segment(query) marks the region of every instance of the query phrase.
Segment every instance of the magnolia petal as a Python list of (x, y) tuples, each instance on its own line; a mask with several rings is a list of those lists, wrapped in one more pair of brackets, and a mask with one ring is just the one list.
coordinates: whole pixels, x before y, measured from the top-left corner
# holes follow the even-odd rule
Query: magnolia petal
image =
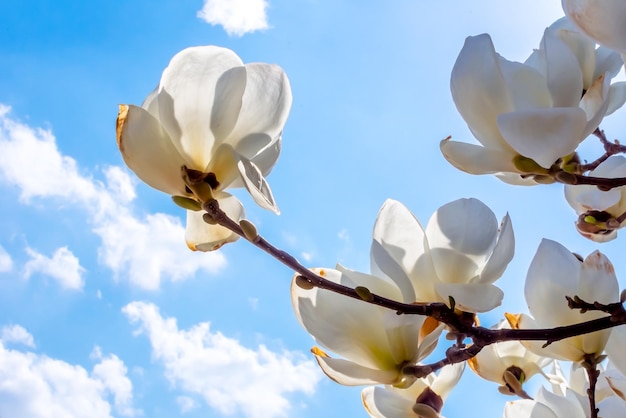
[(622, 399), (617, 396), (611, 396), (604, 399), (598, 403), (598, 407), (601, 412), (601, 416), (606, 417), (622, 417), (626, 416), (626, 402)]
[(568, 397), (564, 397), (556, 395), (547, 390), (543, 387), (540, 387), (535, 399), (540, 402), (550, 407), (550, 408), (558, 417), (579, 418), (586, 418), (585, 412), (580, 404), (575, 399)]
[(548, 28), (545, 32), (542, 41), (541, 47), (545, 55), (545, 59), (546, 67), (545, 71), (549, 90), (553, 100), (552, 107), (560, 107), (577, 106), (583, 87), (583, 75), (579, 61), (567, 44), (562, 41), (552, 29)]
[(376, 276), (349, 269), (339, 264), (336, 265), (336, 270), (341, 273), (341, 283), (346, 286), (353, 288), (359, 286), (366, 287), (371, 292), (384, 297), (394, 300), (401, 300), (401, 293), (397, 287), (392, 281)]
[(159, 118), (158, 103), (158, 86), (151, 92), (150, 92), (142, 104), (141, 107), (148, 111), (151, 115), (157, 119)]
[(372, 273), (376, 275), (381, 273), (395, 282), (402, 292), (404, 301), (410, 303), (415, 301), (416, 297), (423, 301), (429, 301), (421, 299), (430, 297), (434, 294), (432, 283), (437, 280), (424, 231), (420, 223), (410, 211), (400, 202), (388, 199), (381, 208), (377, 216), (373, 231), (373, 239), (370, 256), (370, 265)]
[(626, 102), (626, 82), (617, 82), (612, 84), (611, 85), (609, 91), (609, 103), (606, 111), (606, 115), (610, 115), (618, 109), (622, 107)]
[(486, 148), (482, 146), (444, 139), (440, 143), (440, 149), (446, 160), (458, 169), (471, 174), (490, 174), (500, 172), (519, 172), (512, 161), (517, 154), (506, 149), (490, 148)]
[[(252, 63), (245, 66), (247, 78), (238, 120), (232, 131), (224, 141), (230, 144), (239, 151), (239, 142), (249, 134), (264, 133), (269, 138), (277, 138), (282, 130), (289, 114), (292, 102), (292, 94), (290, 85), (286, 75), (280, 67), (274, 64)], [(247, 153), (243, 153), (248, 159), (254, 156)]]
[(158, 97), (159, 119), (181, 153), (189, 160), (191, 168), (202, 170), (207, 164), (212, 154), (216, 138), (214, 131), (221, 136), (236, 122), (238, 116), (246, 80), (245, 69), (230, 70), (236, 67), (244, 68), (240, 58), (231, 50), (213, 46), (186, 48), (174, 56), (163, 73), (160, 83)]
[(506, 141), (520, 154), (534, 160), (543, 167), (548, 168), (559, 158), (572, 153), (583, 139), (583, 133), (587, 124), (587, 118), (584, 111), (579, 108), (542, 108), (530, 110), (519, 111), (498, 115), (498, 125)]
[[(185, 238), (187, 244), (190, 249), (196, 251), (212, 251), (217, 249), (227, 243), (236, 241), (239, 236), (226, 228), (219, 225), (210, 225), (203, 221), (203, 211), (191, 211), (187, 210), (187, 216)], [(219, 203), (221, 209), (232, 219), (237, 222), (245, 216), (245, 213), (242, 204), (233, 196), (224, 192), (218, 192), (215, 196)]]
[[(315, 339), (322, 346), (335, 353), (367, 368), (393, 370), (398, 373), (397, 366), (390, 352), (383, 320), (383, 313), (388, 311), (383, 308), (328, 291), (315, 288), (309, 290), (300, 288), (293, 279), (291, 287), (291, 293), (292, 303), (296, 316), (301, 324)], [(349, 286), (354, 284), (351, 279), (337, 270), (331, 269), (313, 269), (316, 273), (333, 282)], [(372, 276), (369, 281), (377, 280)], [(414, 338), (417, 343), (418, 334)]]
[(502, 140), (496, 124), (496, 118), (498, 114), (513, 110), (513, 104), (500, 67), (500, 59), (494, 48), (491, 38), (486, 34), (467, 38), (452, 70), (450, 86), (454, 102), (460, 114), (473, 131), (479, 141), (488, 148), (506, 148), (507, 146)]
[(446, 204), (439, 208), (431, 217), (425, 229), (429, 244), (434, 265), (440, 281), (450, 283), (467, 283), (476, 276), (493, 250), (497, 238), (498, 224), (494, 214), (481, 200), (473, 199), (460, 199)]
[(492, 283), (501, 277), (509, 263), (512, 259), (515, 251), (515, 241), (514, 234), (510, 218), (507, 212), (500, 225), (497, 242), (478, 279), (478, 283)]
[[(501, 71), (507, 85), (513, 105), (513, 109), (520, 110), (530, 109), (540, 107), (549, 107), (553, 105), (553, 101), (549, 91), (546, 87), (546, 83), (545, 76), (534, 67), (517, 62), (509, 61), (501, 57), (499, 57)], [(507, 112), (504, 108), (501, 113)]]
[(501, 289), (491, 284), (459, 284), (437, 283), (435, 288), (442, 301), (447, 302), (450, 297), (454, 298), (456, 304), (455, 307), (463, 311), (477, 313), (490, 311), (501, 304), (504, 295)]
[(366, 367), (348, 360), (333, 358), (321, 355), (314, 355), (322, 371), (332, 380), (340, 384), (348, 386), (354, 386), (378, 384), (393, 384), (397, 382), (400, 377), (398, 371), (374, 369)]
[(626, 356), (624, 356), (624, 347), (626, 347), (626, 326), (622, 325), (612, 329), (610, 337), (605, 348), (611, 362), (622, 374), (626, 375)]
[(626, 20), (626, 4), (621, 0), (562, 0), (562, 6), (567, 16), (584, 32), (599, 43), (605, 46), (618, 51), (626, 51), (626, 28), (624, 24)]
[[(544, 348), (544, 341), (520, 341), (526, 348), (539, 356), (549, 357), (557, 360), (572, 361), (581, 361), (585, 354), (580, 347), (580, 341), (579, 337), (574, 337), (554, 342)], [(511, 324), (514, 329), (533, 329), (544, 328), (545, 323), (539, 323), (534, 319), (525, 314), (521, 314), (516, 317), (517, 324)]]
[(168, 135), (162, 128), (158, 120), (143, 108), (132, 105), (121, 105), (117, 123), (117, 143), (123, 158), (128, 167), (143, 181), (152, 187), (171, 195), (188, 196), (181, 175), (181, 167), (187, 163), (178, 152)]
[(416, 417), (412, 410), (414, 402), (404, 397), (393, 391), (378, 386), (376, 387), (368, 387), (362, 390), (362, 401), (365, 408), (369, 415), (374, 418), (414, 418)]
[[(579, 296), (584, 300), (607, 304), (619, 302), (619, 286), (613, 265), (605, 255), (596, 250), (585, 258), (580, 272), (579, 285)], [(601, 312), (599, 316), (605, 316)]]
[(597, 78), (581, 99), (579, 106), (586, 114), (588, 121), (582, 136), (583, 139), (592, 134), (599, 125), (607, 111), (610, 103), (609, 99), (610, 79), (609, 79), (603, 75)]
[(247, 190), (253, 198), (256, 203), (263, 208), (278, 214), (280, 213), (275, 201), (269, 185), (259, 168), (252, 161), (237, 153), (234, 154), (237, 161), (237, 166), (242, 179)]
[(606, 74), (605, 76), (611, 79), (617, 75), (623, 66), (624, 63), (619, 53), (609, 48), (601, 46), (595, 50), (596, 56), (596, 66), (593, 79), (594, 80), (602, 75)]
[(465, 368), (465, 363), (461, 362), (445, 366), (442, 368), (430, 386), (432, 390), (444, 400), (446, 399), (452, 390), (459, 382)]
[(503, 418), (563, 418), (558, 416), (547, 406), (532, 400), (517, 400), (519, 401), (507, 402), (503, 412)]
[(562, 245), (554, 241), (543, 239), (538, 248), (528, 270), (525, 285), (525, 296), (530, 313), (537, 319), (547, 326), (559, 326), (580, 319), (580, 313), (568, 308), (565, 296), (574, 296), (578, 291), (578, 279), (582, 263), (569, 251)]
[(618, 203), (621, 197), (620, 189), (615, 188), (605, 192), (598, 190), (596, 186), (578, 185), (566, 185), (564, 189), (566, 199), (570, 205), (575, 209), (578, 214), (591, 210), (603, 211)]

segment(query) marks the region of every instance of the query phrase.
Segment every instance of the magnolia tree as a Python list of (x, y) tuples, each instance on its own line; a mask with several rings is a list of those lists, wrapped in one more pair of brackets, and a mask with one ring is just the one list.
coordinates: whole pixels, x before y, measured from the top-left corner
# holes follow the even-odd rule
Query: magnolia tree
[[(468, 366), (474, 373), (496, 384), (500, 392), (514, 397), (504, 407), (504, 417), (626, 417), (626, 326), (626, 311), (611, 261), (599, 251), (583, 256), (571, 252), (562, 244), (544, 238), (527, 270), (524, 294), (530, 314), (509, 313), (491, 329), (480, 325), (478, 315), (500, 306), (504, 295), (496, 283), (513, 257), (515, 246), (513, 222), (507, 214), (500, 219), (478, 199), (461, 199), (445, 204), (423, 225), (400, 201), (386, 200), (374, 221), (370, 272), (358, 272), (337, 264), (334, 268), (308, 268), (263, 238), (245, 215), (242, 203), (227, 190), (243, 186), (261, 207), (279, 213), (266, 177), (280, 156), (282, 131), (293, 101), (289, 81), (280, 66), (258, 63), (244, 64), (234, 52), (218, 46), (187, 48), (172, 58), (158, 85), (141, 106), (121, 105), (117, 123), (117, 142), (126, 164), (147, 184), (172, 196), (173, 201), (187, 210), (186, 241), (191, 250), (211, 251), (242, 237), (294, 271), (290, 293), (296, 318), (318, 343), (311, 351), (324, 373), (338, 384), (363, 386), (362, 403), (373, 418), (439, 417), (445, 401)], [(467, 38), (452, 70), (450, 86), (455, 105), (479, 144), (444, 139), (440, 145), (444, 157), (457, 168), (471, 174), (493, 174), (513, 187), (563, 183), (566, 199), (578, 215), (575, 225), (581, 235), (599, 243), (615, 239), (626, 222), (626, 170), (625, 145), (607, 139), (600, 122), (626, 102), (626, 83), (611, 81), (621, 71), (626, 45), (626, 0), (563, 0), (564, 17), (547, 28), (539, 45), (524, 62), (509, 61), (497, 53), (488, 34)], [(605, 153), (598, 156), (580, 156), (576, 149), (585, 141), (600, 141)], [(548, 382), (536, 393), (527, 393), (523, 383), (536, 374)], [(436, 345), (447, 344), (444, 356), (433, 358)]]

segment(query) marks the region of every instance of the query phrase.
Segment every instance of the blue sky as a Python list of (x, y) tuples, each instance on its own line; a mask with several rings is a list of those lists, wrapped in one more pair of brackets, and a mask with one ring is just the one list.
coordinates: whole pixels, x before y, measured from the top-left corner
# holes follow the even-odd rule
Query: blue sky
[[(490, 32), (498, 51), (509, 59), (524, 60), (541, 39), (543, 29), (563, 14), (558, 0), (439, 2), (318, 0), (269, 0), (265, 9), (247, 1), (231, 16), (217, 2), (158, 0), (66, 2), (26, 0), (0, 3), (0, 212), (0, 417), (224, 417), (364, 417), (359, 388), (342, 388), (321, 375), (308, 352), (314, 341), (297, 325), (289, 298), (290, 271), (244, 242), (229, 245), (215, 253), (191, 253), (183, 241), (183, 211), (172, 204), (170, 198), (142, 184), (123, 164), (115, 143), (114, 125), (118, 103), (140, 104), (157, 83), (171, 56), (188, 46), (214, 44), (233, 49), (246, 62), (262, 61), (281, 65), (290, 79), (295, 101), (283, 135), (283, 153), (269, 180), (282, 214), (278, 217), (257, 207), (245, 193), (239, 193), (249, 216), (265, 237), (312, 267), (341, 264), (367, 272), (372, 228), (378, 209), (387, 197), (403, 201), (424, 224), (437, 207), (460, 197), (477, 197), (489, 205), (499, 218), (510, 212), (517, 240), (516, 257), (498, 284), (506, 291), (503, 307), (481, 318), (485, 326), (497, 322), (504, 311), (526, 311), (521, 292), (528, 265), (542, 237), (554, 239), (584, 256), (599, 247), (574, 231), (575, 214), (564, 201), (560, 185), (516, 189), (490, 177), (473, 177), (454, 170), (439, 153), (439, 141), (449, 135), (468, 142), (472, 136), (455, 109), (449, 91), (449, 73), (466, 36)], [(500, 416), (504, 399), (468, 371), (444, 408), (444, 415), (472, 417)], [(626, 267), (619, 241), (601, 245), (624, 280)], [(602, 124), (611, 139), (625, 133), (619, 112)]]

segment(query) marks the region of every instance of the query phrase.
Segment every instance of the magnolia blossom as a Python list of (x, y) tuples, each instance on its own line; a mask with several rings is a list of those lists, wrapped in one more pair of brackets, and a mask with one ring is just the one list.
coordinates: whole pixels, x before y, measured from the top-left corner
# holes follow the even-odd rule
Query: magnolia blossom
[[(506, 315), (513, 327), (522, 329), (550, 328), (574, 324), (606, 316), (604, 312), (594, 311), (581, 312), (568, 307), (566, 296), (572, 297), (577, 296), (590, 303), (597, 302), (606, 304), (616, 302), (619, 298), (619, 289), (613, 266), (606, 256), (596, 250), (582, 261), (560, 244), (550, 240), (544, 239), (539, 246), (527, 273), (525, 288), (525, 296), (531, 316), (523, 315)], [(538, 354), (561, 360), (580, 362), (588, 355), (600, 356), (612, 330), (607, 329), (554, 342), (542, 349), (543, 342), (523, 341), (527, 347)]]
[[(467, 361), (473, 371), (484, 379), (498, 383), (502, 386), (498, 389), (505, 394), (512, 394), (527, 397), (526, 393), (522, 390), (522, 385), (531, 377), (536, 374), (546, 375), (542, 371), (553, 359), (540, 356), (530, 351), (518, 341), (502, 341), (486, 346), (474, 357)], [(507, 321), (501, 320), (494, 329), (509, 329)]]
[[(211, 188), (222, 209), (233, 219), (238, 220), (243, 216), (243, 208), (240, 202), (224, 190), (244, 186), (258, 204), (265, 208), (278, 212), (272, 193), (265, 179), (275, 164), (280, 153), (281, 133), (289, 112), (292, 100), (290, 85), (282, 69), (274, 65), (256, 63), (244, 65), (238, 56), (230, 50), (213, 46), (187, 48), (174, 56), (164, 71), (158, 86), (146, 99), (141, 107), (121, 104), (117, 124), (117, 142), (126, 164), (147, 184), (180, 200), (197, 199), (186, 186), (181, 176), (181, 167), (197, 170)], [(212, 250), (236, 239), (237, 235), (218, 225), (209, 225), (203, 222), (201, 211), (187, 211), (186, 242), (192, 250)]]
[(623, 22), (626, 22), (626, 3), (622, 0), (562, 0), (563, 9), (566, 14), (581, 30), (600, 44), (623, 53), (626, 52), (626, 27)]
[[(291, 287), (291, 297), (296, 316), (302, 325), (322, 347), (344, 358), (333, 358), (317, 346), (312, 351), (325, 374), (333, 380), (344, 385), (388, 384), (402, 387), (410, 385), (416, 378), (402, 372), (407, 365), (414, 365), (431, 353), (443, 328), (436, 320), (428, 317), (412, 315), (397, 315), (394, 311), (359, 300), (351, 299), (333, 292), (316, 288), (299, 287), (296, 274)], [(339, 266), (335, 269), (312, 269), (316, 273), (333, 282), (354, 288), (361, 286), (366, 288), (371, 292), (395, 300), (409, 302), (403, 299), (400, 291), (393, 282), (374, 276), (349, 270)]]
[(595, 51), (593, 42), (586, 37), (578, 36), (564, 22), (558, 22), (546, 30), (539, 49), (524, 63), (508, 61), (496, 53), (490, 37), (486, 34), (468, 38), (452, 70), (451, 81), (452, 96), (459, 112), (481, 145), (445, 140), (441, 144), (441, 150), (448, 161), (458, 168), (472, 174), (496, 173), (504, 181), (519, 184), (530, 184), (551, 180), (545, 176), (551, 166), (574, 152), (579, 144), (597, 128), (604, 115), (622, 105), (626, 97), (621, 87), (614, 94), (610, 94), (610, 79), (619, 69), (621, 62), (618, 55), (605, 51)]
[[(589, 383), (586, 371), (582, 367), (574, 366), (570, 374), (569, 383), (560, 370), (557, 362), (554, 362), (554, 374), (552, 378), (552, 392), (545, 388), (540, 388), (538, 393), (533, 400), (527, 400), (511, 402), (505, 406), (504, 418), (559, 418), (563, 417), (572, 418), (587, 418), (591, 416), (588, 394)], [(626, 416), (626, 402), (624, 398), (624, 380), (622, 376), (617, 375), (610, 370), (605, 371), (598, 365), (601, 372), (598, 377), (595, 393), (596, 406), (599, 410), (599, 416), (607, 418)], [(554, 383), (559, 379), (561, 383)]]
[(405, 300), (421, 302), (449, 302), (452, 297), (458, 309), (471, 312), (486, 312), (500, 305), (503, 295), (502, 291), (493, 284), (504, 272), (514, 253), (514, 236), (508, 213), (503, 219), (499, 228), (496, 217), (488, 207), (477, 199), (459, 199), (441, 207), (431, 217), (425, 229), (410, 211), (398, 201), (387, 200), (379, 212), (374, 228), (371, 252), (371, 272), (378, 276), (387, 277), (398, 285)]
[[(605, 242), (615, 239), (617, 235), (617, 230), (625, 225), (625, 220), (620, 218), (626, 213), (626, 186), (614, 188), (608, 191), (601, 191), (597, 187), (588, 185), (565, 185), (565, 196), (568, 202), (579, 216), (576, 226), (578, 231), (584, 236), (596, 242)], [(593, 170), (589, 172), (589, 176), (605, 178), (611, 178), (626, 177), (626, 157), (614, 155), (610, 157)]]
[(362, 392), (362, 400), (365, 407), (370, 416), (376, 418), (426, 418), (443, 417), (439, 414), (448, 395), (461, 378), (465, 365), (464, 363), (458, 363), (443, 367), (438, 375), (432, 374), (417, 380), (409, 387), (405, 389), (390, 387), (367, 387)]

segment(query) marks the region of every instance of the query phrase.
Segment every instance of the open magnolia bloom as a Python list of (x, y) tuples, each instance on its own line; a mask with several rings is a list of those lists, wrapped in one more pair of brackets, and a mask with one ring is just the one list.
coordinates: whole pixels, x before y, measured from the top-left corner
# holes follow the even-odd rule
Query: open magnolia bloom
[[(565, 185), (565, 198), (579, 216), (576, 225), (577, 230), (585, 237), (597, 242), (604, 242), (616, 239), (617, 231), (625, 225), (625, 220), (619, 218), (626, 213), (626, 186), (617, 187), (607, 191), (601, 191), (596, 186), (586, 185)], [(593, 170), (589, 172), (589, 176), (604, 178), (613, 178), (626, 177), (626, 160), (623, 156), (613, 155), (604, 161)]]
[(600, 44), (612, 49), (625, 53), (626, 51), (626, 20), (626, 3), (622, 0), (562, 0), (563, 9), (565, 13), (581, 30)]
[[(477, 374), (483, 378), (501, 385), (499, 389), (502, 394), (517, 395), (521, 397), (529, 397), (521, 386), (535, 374), (541, 374), (547, 377), (541, 370), (554, 360), (540, 356), (530, 351), (519, 341), (503, 341), (486, 346), (474, 357), (468, 360), (469, 367)], [(494, 329), (500, 329), (509, 328), (507, 321), (501, 320)]]
[[(224, 190), (244, 186), (259, 205), (279, 213), (265, 178), (275, 164), (280, 153), (281, 133), (290, 110), (292, 99), (290, 85), (282, 69), (275, 65), (256, 63), (244, 65), (238, 56), (230, 50), (214, 46), (186, 48), (174, 56), (164, 71), (158, 86), (146, 99), (141, 107), (121, 104), (117, 122), (117, 143), (126, 164), (147, 184), (193, 206), (193, 200), (202, 200), (192, 194), (180, 175), (183, 166), (196, 171), (211, 188), (222, 209), (236, 221), (243, 217), (243, 208), (240, 202)], [(202, 221), (202, 211), (188, 211), (186, 237), (187, 245), (194, 250), (212, 250), (237, 239), (237, 235), (218, 225), (209, 225)]]
[(405, 389), (378, 386), (365, 388), (362, 392), (362, 400), (365, 407), (370, 416), (376, 418), (434, 418), (441, 417), (440, 412), (448, 395), (460, 379), (464, 370), (465, 363), (457, 363), (443, 367), (437, 376), (433, 373), (424, 378), (418, 379), (409, 387)]
[[(355, 385), (384, 384), (406, 387), (416, 380), (415, 376), (405, 375), (403, 371), (406, 366), (414, 365), (431, 353), (435, 346), (443, 328), (437, 321), (431, 318), (417, 315), (397, 315), (394, 311), (322, 289), (300, 287), (296, 276), (292, 282), (291, 295), (295, 314), (301, 324), (315, 339), (324, 348), (344, 358), (332, 358), (321, 349), (316, 347), (312, 351), (325, 374), (338, 383), (351, 386)], [(403, 301), (401, 292), (393, 282), (374, 276), (349, 270), (338, 265), (337, 269), (312, 269), (315, 273), (333, 282), (354, 288), (363, 286), (373, 293), (398, 301)]]
[(420, 302), (437, 302), (450, 303), (450, 298), (454, 299), (455, 307), (463, 311), (474, 312), (486, 312), (500, 305), (503, 295), (502, 291), (493, 284), (504, 272), (514, 253), (514, 236), (508, 213), (503, 219), (499, 227), (496, 217), (488, 207), (477, 199), (459, 199), (440, 207), (431, 217), (425, 229), (410, 211), (398, 201), (387, 200), (380, 210), (374, 227), (371, 251), (371, 272), (378, 276), (387, 277), (398, 285), (405, 300)]
[[(590, 311), (582, 313), (577, 309), (569, 309), (565, 296), (573, 297), (577, 296), (590, 303), (597, 302), (605, 304), (618, 302), (619, 298), (619, 289), (613, 266), (606, 256), (596, 250), (582, 261), (560, 244), (550, 240), (544, 239), (539, 246), (528, 270), (525, 286), (525, 296), (531, 316), (523, 315), (506, 315), (513, 328), (526, 329), (551, 328), (579, 323), (606, 316), (604, 312)], [(612, 331), (609, 329), (572, 337), (552, 343), (542, 349), (543, 342), (533, 341), (523, 341), (524, 345), (539, 355), (548, 356), (556, 359), (577, 362), (584, 360), (586, 355), (597, 357), (601, 355)]]
[(446, 159), (457, 168), (471, 174), (496, 174), (504, 181), (516, 184), (532, 184), (551, 180), (545, 176), (553, 165), (574, 152), (579, 144), (597, 128), (605, 114), (623, 104), (623, 88), (610, 95), (610, 79), (619, 69), (622, 60), (606, 51), (596, 52), (593, 43), (587, 38), (575, 34), (561, 22), (547, 29), (542, 40), (540, 49), (533, 53), (526, 63), (508, 61), (496, 53), (490, 37), (486, 34), (467, 38), (452, 71), (451, 80), (452, 95), (458, 110), (481, 145), (445, 140), (440, 143), (441, 150)]

